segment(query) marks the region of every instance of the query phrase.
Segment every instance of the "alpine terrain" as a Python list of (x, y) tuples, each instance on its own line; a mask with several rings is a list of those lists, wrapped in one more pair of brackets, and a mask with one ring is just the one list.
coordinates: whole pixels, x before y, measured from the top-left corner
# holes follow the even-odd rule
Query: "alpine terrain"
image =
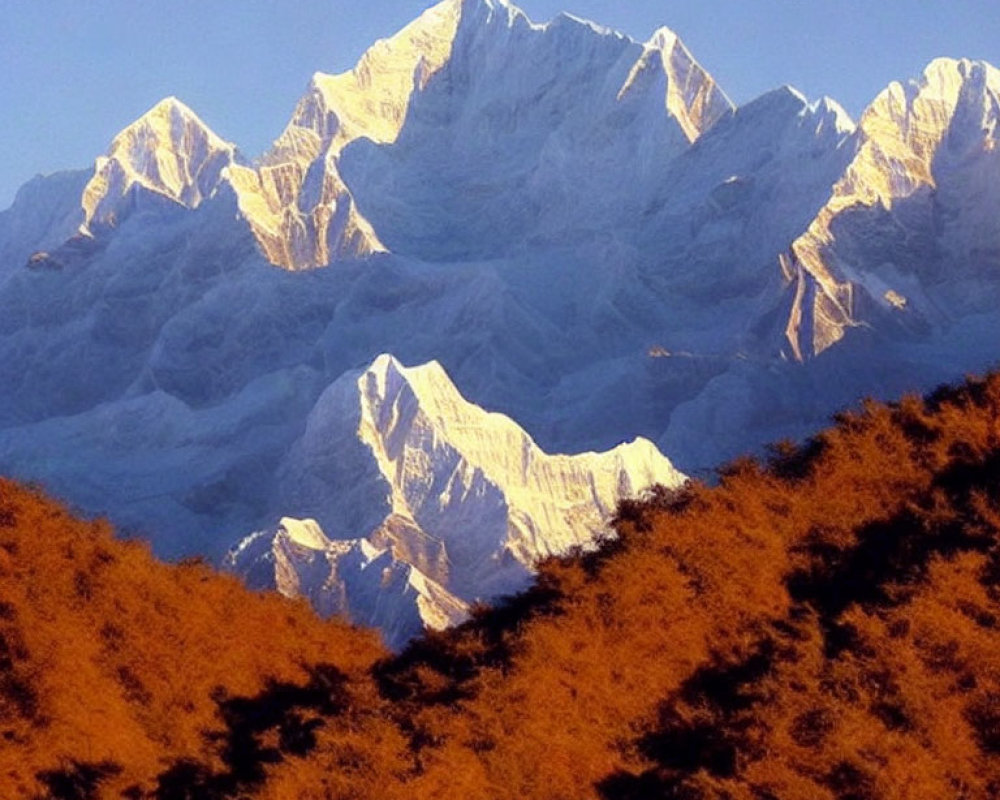
[(270, 150), (250, 159), (176, 98), (164, 99), (119, 133), (90, 169), (35, 178), (0, 216), (0, 473), (42, 485), (82, 511), (107, 514), (124, 533), (148, 538), (160, 557), (205, 556), (239, 573), (252, 585), (306, 597), (322, 612), (380, 626), (389, 644), (466, 619), (473, 605), (526, 587), (539, 559), (595, 547), (618, 504), (654, 484), (674, 487), (766, 442), (808, 436), (834, 411), (864, 395), (891, 397), (989, 367), (1000, 354), (1000, 72), (985, 62), (938, 58), (918, 77), (886, 87), (855, 122), (836, 102), (781, 87), (737, 108), (674, 33), (663, 27), (643, 42), (566, 14), (539, 25), (506, 0), (443, 0), (390, 38), (376, 42), (349, 73), (313, 76)]

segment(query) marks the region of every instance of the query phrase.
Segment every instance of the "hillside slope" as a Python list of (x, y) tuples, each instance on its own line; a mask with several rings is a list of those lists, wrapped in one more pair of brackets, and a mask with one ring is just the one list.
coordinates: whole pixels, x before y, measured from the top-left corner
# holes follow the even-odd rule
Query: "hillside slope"
[(386, 657), (370, 638), (336, 624), (323, 625), (281, 598), (253, 596), (199, 566), (158, 566), (136, 545), (112, 542), (103, 526), (78, 523), (28, 491), (2, 484), (0, 558), (2, 612), (0, 795), (33, 797), (268, 798), (721, 798), (990, 798), (1000, 787), (1000, 375), (890, 406), (868, 403), (802, 447), (779, 444), (767, 466), (745, 459), (725, 468), (720, 486), (658, 491), (618, 509), (618, 538), (596, 553), (545, 561), (534, 588), (492, 609), (478, 609), (464, 626), (421, 639), (399, 656)]
[[(307, 747), (318, 715), (338, 713), (342, 751), (360, 755), (356, 769), (363, 771), (377, 754), (379, 735), (364, 718), (378, 703), (364, 670), (383, 653), (374, 633), (318, 620), (306, 604), (248, 592), (233, 578), (220, 576), (197, 562), (172, 567), (156, 562), (143, 544), (113, 540), (108, 524), (82, 522), (33, 491), (0, 481), (0, 798), (144, 797), (159, 785), (162, 797), (178, 797), (168, 788), (197, 774), (206, 788), (224, 793), (255, 782), (263, 764)], [(341, 788), (352, 783), (352, 770), (342, 770)]]
[(870, 403), (861, 411), (842, 414), (833, 427), (802, 448), (779, 445), (768, 468), (748, 460), (729, 465), (717, 489), (694, 485), (682, 493), (659, 492), (646, 503), (627, 503), (620, 509), (620, 539), (595, 557), (548, 563), (534, 591), (452, 637), (426, 640), (382, 671), (383, 684), (411, 722), (424, 771), (412, 783), (413, 796), (448, 796), (448, 775), (464, 769), (471, 777), (465, 797), (736, 798), (989, 798), (1000, 789), (1000, 545), (1000, 376), (941, 391), (926, 402), (911, 397), (892, 407)]

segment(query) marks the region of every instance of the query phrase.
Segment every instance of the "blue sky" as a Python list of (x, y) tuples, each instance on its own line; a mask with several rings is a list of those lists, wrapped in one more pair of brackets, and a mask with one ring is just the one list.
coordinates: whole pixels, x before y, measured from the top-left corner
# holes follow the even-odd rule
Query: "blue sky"
[[(392, 34), (432, 3), (427, 0), (172, 0), (13, 0), (0, 7), (0, 210), (10, 204), (17, 187), (35, 174), (90, 166), (118, 131), (164, 96), (178, 95), (223, 137), (236, 142), (249, 156), (258, 155), (279, 134), (313, 71), (337, 72), (349, 68), (374, 39)], [(563, 9), (644, 39), (661, 24), (673, 29), (737, 103), (788, 82), (812, 98), (826, 94), (838, 99), (855, 117), (888, 81), (916, 76), (931, 58), (942, 55), (982, 58), (1000, 66), (1000, 3), (996, 0), (522, 0), (518, 5), (539, 22)]]

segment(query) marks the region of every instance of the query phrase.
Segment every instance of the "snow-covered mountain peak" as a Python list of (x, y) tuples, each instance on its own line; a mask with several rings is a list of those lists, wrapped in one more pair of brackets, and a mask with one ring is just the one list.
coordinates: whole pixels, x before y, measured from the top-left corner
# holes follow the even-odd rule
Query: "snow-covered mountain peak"
[(810, 112), (830, 122), (839, 133), (846, 135), (852, 134), (857, 129), (857, 124), (847, 111), (835, 100), (826, 95), (809, 105)]
[(316, 267), (340, 257), (364, 256), (387, 249), (366, 218), (358, 210), (352, 193), (340, 175), (339, 158), (346, 145), (361, 138), (382, 144), (395, 142), (406, 119), (413, 94), (422, 90), (449, 58), (464, 6), (462, 0), (446, 0), (430, 8), (392, 37), (375, 42), (364, 54), (353, 69), (337, 75), (315, 72), (285, 129), (262, 159), (259, 170), (237, 168), (231, 171), (241, 208), (268, 260), (290, 269)]
[[(842, 338), (849, 328), (871, 324), (864, 316), (883, 313), (900, 325), (926, 328), (932, 318), (942, 320), (942, 307), (925, 300), (907, 262), (923, 262), (927, 280), (937, 281), (928, 267), (945, 253), (926, 241), (931, 229), (973, 217), (960, 211), (970, 193), (977, 197), (992, 196), (997, 132), (1000, 121), (1000, 73), (986, 62), (940, 58), (930, 62), (919, 79), (889, 84), (862, 114), (857, 127), (854, 157), (834, 186), (830, 198), (808, 228), (792, 245), (793, 259), (800, 269), (788, 332), (795, 358), (818, 354)], [(950, 254), (951, 269), (970, 256), (977, 265), (982, 259), (971, 252)], [(992, 249), (987, 225), (972, 225), (981, 231), (983, 253)], [(893, 245), (864, 257), (867, 248), (899, 236)], [(953, 212), (942, 213), (946, 203), (956, 204)], [(969, 242), (971, 233), (964, 229), (959, 239)], [(799, 307), (804, 298), (812, 309)], [(871, 261), (875, 269), (860, 266)]]
[(374, 407), (380, 408), (398, 403), (401, 393), (409, 392), (425, 411), (436, 417), (442, 417), (453, 412), (464, 400), (441, 365), (435, 360), (410, 368), (405, 367), (392, 355), (380, 354), (359, 378), (358, 384), (362, 391), (362, 397)]
[[(459, 7), (459, 16), (465, 19), (480, 22), (493, 22), (499, 19), (509, 27), (520, 21), (531, 23), (524, 11), (508, 0), (456, 0)], [(454, 0), (446, 0), (439, 5), (448, 5)]]
[(156, 103), (116, 135), (112, 142), (112, 148), (118, 139), (136, 135), (138, 131), (144, 130), (153, 133), (160, 139), (169, 141), (175, 136), (173, 129), (179, 125), (193, 124), (211, 133), (207, 126), (190, 107), (175, 96), (166, 96)]
[[(382, 353), (374, 358), (366, 372), (378, 376), (383, 382), (388, 381), (391, 375), (401, 375), (411, 371), (402, 365), (392, 354), (386, 353)], [(439, 367), (436, 361), (424, 366), (432, 364)]]
[[(511, 418), (484, 410), (466, 400), (437, 362), (407, 368), (390, 355), (381, 355), (365, 369), (343, 374), (321, 394), (307, 420), (303, 436), (291, 449), (280, 472), (274, 505), (293, 517), (316, 519), (331, 538), (367, 538), (379, 548), (390, 548), (394, 558), (409, 563), (455, 595), (469, 601), (520, 587), (537, 559), (590, 543), (604, 531), (618, 501), (656, 483), (676, 485), (685, 479), (649, 441), (641, 438), (603, 453), (548, 455)], [(307, 526), (300, 535), (309, 540), (316, 532)]]
[(426, 626), (440, 628), (464, 619), (468, 603), (521, 589), (539, 559), (579, 546), (588, 547), (604, 533), (618, 501), (657, 483), (673, 486), (686, 480), (648, 440), (639, 438), (604, 453), (548, 456), (511, 418), (488, 412), (465, 400), (437, 361), (409, 368), (383, 353), (366, 368), (344, 374), (325, 389), (309, 414), (302, 437), (292, 446), (278, 474), (277, 490), (271, 505), (287, 513), (274, 528), (249, 536), (232, 549), (227, 564), (257, 586), (275, 586), (288, 595), (306, 596), (322, 612), (346, 611), (359, 622), (381, 626), (391, 644), (400, 644)]
[(773, 92), (779, 92), (791, 98), (797, 103), (805, 106), (809, 105), (807, 96), (794, 86), (789, 84), (784, 84), (773, 90)]
[(323, 615), (343, 615), (360, 625), (379, 628), (387, 644), (399, 649), (411, 638), (425, 628), (440, 630), (462, 622), (468, 617), (468, 605), (418, 568), (365, 538), (345, 540), (329, 539), (315, 520), (284, 517), (276, 527), (250, 534), (229, 551), (223, 567), (241, 574), (253, 588), (273, 589), (289, 597), (304, 597)]
[(842, 140), (856, 131), (856, 124), (847, 112), (834, 100), (825, 96), (817, 100), (811, 101), (796, 87), (786, 84), (769, 91), (741, 106), (739, 111), (741, 115), (753, 115), (761, 126), (777, 124), (791, 114), (797, 115), (803, 123), (816, 131), (830, 135), (837, 140)]
[[(507, 417), (490, 413), (466, 401), (437, 361), (407, 368), (391, 356), (382, 354), (357, 379), (357, 391), (361, 401), (361, 435), (379, 459), (384, 459), (383, 471), (408, 479), (417, 475), (407, 476), (408, 448), (421, 447), (428, 436), (434, 445), (459, 454), (475, 468), (503, 485), (524, 479), (523, 460), (525, 453), (537, 449), (529, 436)], [(403, 513), (412, 513), (404, 488), (398, 497), (397, 510)]]
[(161, 126), (164, 121), (172, 122), (178, 118), (185, 121), (194, 120), (200, 124), (204, 125), (193, 111), (177, 97), (172, 95), (163, 98), (133, 123), (129, 127), (145, 125)]
[[(637, 154), (634, 172), (648, 181), (733, 106), (670, 29), (662, 29), (646, 44), (566, 13), (545, 24), (534, 24), (517, 6), (504, 0), (443, 0), (394, 35), (374, 43), (351, 70), (337, 75), (315, 72), (283, 132), (254, 167), (237, 160), (235, 147), (216, 136), (179, 99), (167, 98), (118, 135), (83, 193), (83, 232), (114, 223), (140, 203), (167, 201), (194, 209), (225, 181), (266, 259), (288, 269), (304, 269), (387, 251), (434, 260), (474, 255), (491, 257), (534, 235), (533, 228), (563, 215), (564, 201), (552, 192), (589, 198), (588, 207), (564, 224), (586, 229), (613, 210), (630, 221), (646, 202), (632, 175), (621, 168), (620, 152)], [(605, 205), (610, 182), (629, 186), (635, 198), (631, 203)], [(489, 242), (479, 227), (502, 216), (512, 218), (489, 229), (507, 231)], [(464, 186), (475, 171), (480, 188)], [(456, 208), (462, 221), (442, 216)], [(505, 210), (492, 209), (494, 198)]]
[(675, 32), (665, 26), (656, 31), (645, 45), (643, 54), (633, 67), (629, 76), (619, 93), (620, 98), (625, 96), (651, 68), (662, 70), (667, 82), (666, 103), (667, 110), (678, 122), (689, 141), (694, 141), (721, 117), (733, 110), (734, 106), (709, 73), (697, 62)]
[(84, 212), (83, 232), (88, 232), (94, 223), (113, 224), (123, 207), (122, 202), (134, 187), (189, 208), (196, 207), (217, 188), (224, 169), (235, 160), (236, 146), (219, 137), (189, 108), (175, 97), (168, 97), (158, 103), (119, 133), (113, 140), (107, 154), (97, 159), (94, 174), (85, 189), (81, 200)]
[[(309, 129), (327, 141), (335, 155), (346, 143), (363, 136), (381, 144), (395, 141), (405, 119), (411, 95), (422, 87), (447, 60), (466, 5), (458, 0), (446, 0), (430, 8), (393, 36), (379, 40), (366, 51), (352, 70), (335, 75), (317, 72), (313, 77), (306, 95), (296, 110), (289, 128)], [(279, 139), (274, 148), (281, 152), (284, 143)], [(476, 5), (483, 5), (486, 0), (470, 0)]]
[(893, 82), (877, 96), (861, 117), (860, 125), (865, 131), (869, 138), (884, 139), (891, 137), (906, 140), (911, 147), (924, 150), (923, 144), (935, 144), (943, 137), (960, 105), (971, 103), (983, 104), (986, 115), (997, 113), (996, 99), (1000, 91), (1000, 72), (987, 62), (942, 57), (935, 59), (928, 64), (920, 78), (903, 83)]
[(680, 42), (679, 35), (667, 26), (661, 26), (654, 31), (647, 42), (647, 46), (663, 51), (670, 51)]
[(540, 25), (534, 24), (534, 27), (543, 30), (555, 30), (561, 28), (575, 29), (602, 36), (609, 36), (632, 41), (631, 38), (611, 28), (599, 24), (589, 19), (566, 12), (561, 12), (548, 22)]
[(988, 86), (995, 91), (1000, 90), (1000, 71), (988, 62), (963, 58), (939, 57), (931, 61), (924, 70), (921, 83), (925, 86), (933, 86), (943, 95), (953, 93), (969, 83), (979, 86)]

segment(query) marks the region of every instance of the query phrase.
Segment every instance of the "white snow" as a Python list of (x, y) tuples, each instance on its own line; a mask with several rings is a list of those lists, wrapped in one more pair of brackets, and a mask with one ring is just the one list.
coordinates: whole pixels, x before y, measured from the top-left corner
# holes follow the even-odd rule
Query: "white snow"
[[(438, 362), (407, 368), (385, 353), (363, 371), (342, 376), (321, 395), (307, 421), (305, 431), (280, 469), (275, 507), (307, 519), (282, 518), (274, 536), (319, 551), (330, 551), (328, 535), (351, 542), (351, 547), (379, 547), (390, 553), (391, 569), (406, 568), (406, 583), (388, 582), (389, 598), (380, 593), (378, 605), (403, 602), (398, 592), (417, 604), (421, 621), (435, 628), (462, 618), (466, 603), (522, 589), (537, 560), (578, 547), (587, 548), (608, 531), (608, 521), (618, 501), (656, 483), (673, 487), (686, 480), (648, 440), (638, 439), (607, 452), (572, 455), (546, 455), (509, 417), (485, 411), (463, 399)], [(330, 606), (329, 596), (347, 596), (347, 608), (354, 617), (368, 612), (351, 599), (350, 578), (343, 576), (343, 550), (326, 557), (331, 566), (307, 580), (302, 569), (287, 570), (283, 558), (274, 558), (276, 544), (265, 554), (238, 544), (228, 560), (231, 568), (260, 582), (263, 555), (282, 575), (272, 578), (284, 593), (308, 596), (320, 609)], [(364, 503), (369, 520), (346, 528), (343, 521), (357, 518), (357, 504)], [(364, 570), (374, 559), (370, 556), (356, 568)]]
[[(1000, 110), (1000, 71), (983, 62), (942, 58), (931, 61), (920, 80), (890, 84), (865, 111), (859, 123), (856, 155), (834, 187), (829, 200), (791, 249), (809, 291), (799, 291), (787, 333), (791, 355), (800, 359), (821, 353), (841, 339), (850, 328), (870, 324), (856, 295), (864, 290), (875, 300), (883, 297), (897, 312), (906, 309), (918, 324), (941, 321), (942, 302), (901, 303), (889, 299), (908, 296), (911, 287), (886, 285), (890, 275), (865, 275), (870, 267), (911, 272), (913, 265), (943, 260), (951, 271), (970, 259), (973, 250), (992, 249), (997, 241), (994, 224), (979, 215), (1000, 204), (1000, 190), (995, 188), (998, 162), (993, 152)], [(947, 230), (941, 240), (943, 252), (927, 238), (939, 220), (960, 229), (955, 236)], [(890, 217), (898, 235), (887, 237), (878, 230)], [(856, 242), (866, 249), (873, 243), (875, 252), (858, 253)], [(963, 303), (972, 299), (963, 291)], [(896, 253), (884, 252), (888, 244)], [(798, 308), (805, 301), (811, 308)]]
[[(338, 75), (315, 73), (284, 131), (255, 166), (238, 160), (234, 146), (218, 138), (179, 100), (167, 98), (117, 136), (82, 195), (85, 234), (96, 224), (112, 225), (136, 203), (160, 197), (194, 209), (224, 181), (234, 191), (239, 208), (266, 258), (292, 271), (388, 251), (422, 255), (441, 246), (439, 229), (417, 234), (436, 213), (469, 203), (470, 219), (486, 218), (496, 233), (485, 239), (482, 225), (470, 225), (466, 236), (478, 248), (507, 249), (512, 239), (532, 233), (536, 208), (556, 208), (571, 196), (577, 200), (573, 216), (545, 220), (548, 228), (586, 225), (582, 212), (594, 219), (627, 210), (606, 190), (609, 184), (636, 190), (649, 173), (646, 162), (622, 173), (628, 152), (643, 153), (643, 162), (665, 158), (689, 144), (733, 106), (675, 35), (663, 28), (647, 45), (567, 14), (546, 25), (535, 25), (515, 6), (491, 0), (443, 0), (393, 36), (375, 43), (352, 70)], [(513, 192), (527, 213), (497, 224)], [(553, 130), (554, 114), (570, 115)], [(635, 210), (644, 195), (641, 191), (627, 209)], [(448, 250), (460, 241), (450, 229)], [(521, 102), (526, 93), (535, 95), (529, 104)]]
[(128, 209), (130, 193), (138, 201), (134, 188), (139, 187), (154, 195), (189, 208), (195, 208), (217, 188), (222, 173), (235, 159), (235, 146), (219, 138), (186, 106), (174, 97), (167, 97), (115, 137), (107, 154), (97, 159), (93, 177), (83, 191), (82, 202), (84, 219), (80, 227), (81, 233), (90, 234), (94, 225), (115, 225), (120, 215)]
[(388, 550), (378, 548), (366, 539), (330, 541), (314, 520), (283, 517), (276, 527), (252, 534), (237, 544), (226, 557), (227, 568), (244, 574), (251, 585), (257, 588), (274, 589), (289, 597), (305, 597), (323, 615), (341, 614), (358, 624), (381, 628), (387, 644), (398, 649), (425, 627), (438, 630), (460, 623), (467, 617), (467, 605), (410, 565), (395, 558)]

